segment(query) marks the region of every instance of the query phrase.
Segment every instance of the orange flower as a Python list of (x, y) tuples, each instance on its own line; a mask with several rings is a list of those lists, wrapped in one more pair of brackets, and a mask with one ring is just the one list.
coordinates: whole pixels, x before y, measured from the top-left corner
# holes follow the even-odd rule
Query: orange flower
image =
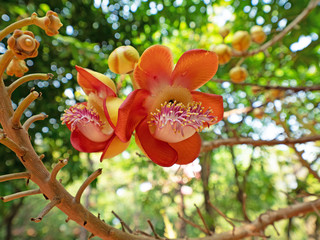
[(203, 93), (195, 90), (211, 79), (217, 71), (218, 65), (218, 59), (215, 53), (203, 50), (191, 50), (184, 53), (174, 68), (172, 53), (168, 47), (156, 45), (147, 49), (142, 55), (134, 71), (134, 78), (139, 88), (132, 92), (128, 96), (119, 109), (118, 123), (114, 126), (116, 135), (124, 142), (129, 141), (134, 130), (136, 131), (135, 137), (137, 144), (150, 159), (158, 165), (167, 167), (175, 164), (188, 164), (198, 157), (201, 145), (201, 139), (198, 133), (204, 128), (219, 122), (223, 116), (223, 100), (221, 96), (212, 94)]
[[(71, 132), (71, 143), (76, 150), (83, 152), (103, 152), (101, 159), (114, 157), (126, 149), (130, 142), (125, 143), (119, 140), (109, 122), (113, 125), (117, 123), (118, 115), (118, 109), (122, 102), (124, 101), (116, 97), (116, 88), (114, 82), (106, 76), (88, 69), (83, 68), (76, 66), (78, 72), (77, 79), (80, 86), (81, 86), (88, 97), (88, 102), (79, 103), (66, 110), (61, 119), (63, 124), (66, 124)], [(108, 108), (108, 120), (104, 110), (107, 106)]]

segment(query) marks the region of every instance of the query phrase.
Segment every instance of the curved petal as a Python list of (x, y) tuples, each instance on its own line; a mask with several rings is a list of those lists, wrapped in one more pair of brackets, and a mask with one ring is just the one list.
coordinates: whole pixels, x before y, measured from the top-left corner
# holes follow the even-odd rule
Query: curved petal
[(121, 141), (125, 142), (129, 141), (134, 130), (141, 120), (145, 118), (148, 114), (148, 113), (144, 106), (144, 102), (146, 98), (150, 95), (149, 91), (142, 89), (137, 89), (129, 94), (124, 102), (123, 102), (118, 111), (118, 115), (117, 124), (115, 130), (116, 135), (118, 136)]
[(192, 162), (199, 156), (201, 145), (201, 139), (199, 134), (195, 133), (194, 135), (187, 139), (183, 141), (176, 143), (169, 143), (169, 144), (178, 154), (178, 159), (176, 163), (177, 164), (183, 165), (188, 164)]
[(71, 134), (70, 139), (72, 146), (77, 150), (81, 152), (99, 152), (104, 150), (106, 143), (107, 142), (94, 142), (85, 137), (78, 129), (75, 129)]
[(110, 125), (114, 130), (117, 123), (118, 117), (118, 112), (119, 108), (123, 102), (123, 100), (119, 98), (115, 97), (108, 97), (104, 100), (103, 104), (104, 112), (107, 119)]
[(213, 52), (199, 49), (194, 49), (196, 50), (191, 50), (184, 53), (181, 57), (177, 63), (175, 68), (171, 76), (171, 85), (180, 86), (187, 88), (191, 91), (197, 89), (210, 80), (214, 76), (217, 71), (218, 67), (218, 59), (217, 55)]
[(77, 77), (78, 84), (83, 88), (84, 92), (88, 95), (92, 92), (97, 93), (100, 97), (105, 98), (103, 97), (111, 96), (115, 97), (116, 95), (116, 87), (114, 83), (111, 79), (104, 75), (100, 73), (84, 68), (78, 66), (74, 66), (78, 72)]
[(136, 136), (137, 145), (142, 148), (142, 149), (153, 162), (161, 166), (166, 167), (172, 166), (177, 161), (178, 155), (176, 151), (167, 143), (156, 139), (151, 135), (147, 122), (147, 119), (145, 119), (137, 126), (136, 131), (136, 133), (135, 138)]
[(108, 141), (102, 154), (100, 160), (101, 161), (104, 159), (115, 157), (117, 155), (121, 153), (129, 146), (130, 142), (131, 141), (125, 142), (123, 142), (114, 134)]
[(171, 50), (167, 47), (159, 45), (154, 45), (145, 50), (135, 68), (134, 73), (134, 81), (138, 84), (140, 88), (145, 89), (151, 91), (156, 91), (162, 84), (167, 86), (170, 82), (170, 76), (172, 72), (173, 68), (173, 58)]
[(224, 110), (223, 105), (223, 100), (222, 96), (218, 95), (205, 93), (197, 91), (192, 91), (191, 93), (194, 101), (203, 103), (202, 104), (202, 107), (204, 107), (204, 111), (208, 110), (210, 108), (212, 111), (212, 115), (217, 117), (217, 120), (213, 123), (216, 123), (223, 119)]

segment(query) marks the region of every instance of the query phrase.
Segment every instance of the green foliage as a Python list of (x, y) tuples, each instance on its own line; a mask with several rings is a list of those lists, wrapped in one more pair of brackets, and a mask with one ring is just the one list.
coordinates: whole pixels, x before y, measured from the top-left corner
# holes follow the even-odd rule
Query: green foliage
[[(226, 24), (231, 27), (231, 32), (225, 40), (225, 44), (231, 44), (233, 34), (238, 30), (249, 31), (252, 26), (259, 24), (264, 26), (269, 40), (286, 27), (307, 6), (307, 1), (267, 0), (262, 1), (234, 0), (199, 1), (172, 1), (166, 0), (144, 1), (69, 1), (65, 0), (46, 2), (35, 0), (4, 1), (0, 10), (0, 29), (23, 17), (28, 17), (34, 12), (43, 17), (48, 9), (56, 11), (64, 25), (58, 36), (49, 37), (40, 29), (34, 26), (27, 27), (40, 39), (39, 56), (27, 62), (31, 73), (40, 72), (53, 72), (53, 80), (29, 82), (12, 93), (15, 106), (33, 87), (44, 94), (25, 113), (23, 120), (32, 115), (43, 112), (49, 115), (48, 119), (32, 125), (30, 132), (36, 151), (47, 156), (42, 160), (50, 170), (60, 158), (69, 158), (69, 163), (58, 175), (73, 195), (88, 175), (96, 168), (103, 167), (103, 173), (91, 187), (88, 206), (95, 214), (100, 213), (107, 223), (120, 228), (120, 222), (111, 214), (112, 209), (133, 228), (150, 232), (146, 220), (151, 219), (159, 234), (163, 235), (168, 227), (164, 215), (179, 229), (177, 212), (181, 212), (181, 196), (184, 195), (185, 213), (195, 222), (202, 225), (193, 204), (196, 203), (204, 213), (205, 207), (202, 181), (199, 177), (199, 164), (192, 165), (191, 172), (196, 171), (195, 176), (190, 177), (190, 169), (166, 169), (155, 165), (141, 154), (133, 140), (126, 152), (112, 159), (99, 163), (99, 154), (80, 154), (72, 148), (69, 139), (70, 133), (66, 126), (61, 124), (60, 117), (64, 110), (77, 102), (86, 101), (76, 81), (75, 65), (89, 68), (108, 75), (119, 83), (120, 78), (108, 70), (107, 59), (112, 50), (121, 45), (132, 45), (141, 53), (152, 44), (163, 44), (169, 46), (175, 55), (175, 61), (187, 50), (195, 48), (211, 49), (224, 41), (218, 33), (220, 27)], [(268, 209), (275, 209), (293, 203), (292, 199), (298, 199), (300, 193), (319, 193), (318, 181), (301, 167), (294, 152), (288, 147), (253, 147), (240, 145), (232, 148), (221, 147), (213, 151), (210, 160), (211, 165), (208, 186), (212, 203), (231, 218), (243, 219), (242, 205), (239, 199), (239, 185), (243, 186), (247, 197), (246, 205), (248, 217), (252, 220)], [(282, 98), (273, 97), (270, 90), (263, 90), (257, 94), (253, 93), (251, 86), (246, 86), (210, 81), (200, 90), (224, 96), (225, 111), (250, 106), (264, 106), (264, 119), (257, 119), (252, 112), (222, 121), (202, 134), (203, 141), (212, 141), (216, 139), (236, 137), (248, 137), (258, 140), (285, 139), (284, 125), (290, 130), (290, 137), (296, 138), (306, 135), (320, 133), (319, 91), (293, 93), (288, 90)], [(245, 83), (280, 86), (305, 86), (320, 85), (319, 70), (320, 38), (319, 6), (281, 40), (266, 51), (245, 59), (242, 65), (250, 72)], [(65, 216), (56, 209), (37, 225), (28, 219), (36, 216), (47, 203), (39, 196), (26, 198), (13, 224), (14, 239), (68, 239), (79, 239), (79, 226), (64, 222)], [(290, 232), (293, 239), (306, 239), (307, 233), (304, 229), (315, 216), (310, 214), (306, 220), (300, 219), (283, 222), (279, 225), (280, 238), (271, 228), (266, 231), (274, 239), (286, 239), (286, 231)], [(0, 174), (25, 171), (15, 155), (2, 146), (0, 150)], [(7, 195), (28, 188), (21, 179), (0, 185), (0, 196)], [(219, 232), (232, 229), (217, 213), (211, 215), (207, 213), (206, 217)], [(220, 66), (215, 79), (229, 79), (229, 70), (238, 63), (239, 58), (233, 58), (228, 64)], [(308, 162), (319, 159), (319, 145), (298, 146), (305, 151)], [(13, 203), (0, 203), (0, 225), (4, 225)], [(304, 49), (292, 51), (293, 44), (299, 41), (302, 36), (310, 36), (312, 42)], [(119, 95), (124, 98), (132, 87), (128, 77), (124, 79)], [(204, 236), (197, 229), (187, 226), (187, 236)], [(15, 77), (6, 77), (6, 86), (14, 81)], [(6, 229), (0, 228), (0, 238), (4, 239)], [(319, 170), (319, 162), (315, 161), (313, 165), (315, 170)], [(0, 52), (4, 52), (5, 40), (0, 45)], [(250, 49), (258, 48), (259, 44), (252, 44)], [(200, 156), (200, 166), (204, 157)]]

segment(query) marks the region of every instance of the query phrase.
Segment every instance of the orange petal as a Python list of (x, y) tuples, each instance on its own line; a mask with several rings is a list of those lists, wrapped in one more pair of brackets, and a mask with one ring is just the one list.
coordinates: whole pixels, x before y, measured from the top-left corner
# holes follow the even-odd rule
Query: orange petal
[(103, 151), (104, 147), (105, 149), (106, 142), (94, 142), (85, 137), (77, 128), (73, 131), (72, 131), (70, 139), (72, 146), (77, 150), (81, 152), (98, 152)]
[(137, 145), (142, 148), (142, 149), (153, 162), (161, 166), (166, 167), (172, 166), (177, 161), (178, 155), (176, 151), (167, 143), (156, 139), (150, 134), (149, 128), (148, 126), (146, 118), (145, 120), (138, 125), (136, 129), (136, 133), (135, 137), (137, 142)]
[(103, 98), (107, 96), (116, 96), (116, 87), (114, 83), (111, 79), (104, 75), (100, 73), (91, 70), (77, 66), (76, 67), (77, 72), (78, 70), (77, 79), (78, 83), (83, 89), (88, 96), (91, 92), (96, 93), (100, 96), (99, 97)]
[(199, 134), (195, 133), (194, 135), (187, 139), (183, 141), (176, 143), (169, 143), (169, 144), (178, 154), (178, 159), (176, 163), (182, 165), (188, 164), (192, 162), (199, 156), (201, 145), (201, 139)]
[(154, 45), (145, 50), (140, 59), (134, 71), (134, 78), (138, 85), (143, 89), (151, 91), (156, 91), (159, 87), (159, 86), (163, 84), (168, 85), (170, 82), (170, 76), (172, 72), (173, 68), (173, 58), (171, 50), (167, 47), (159, 45)]
[(130, 142), (130, 141), (123, 143), (125, 142), (120, 141), (120, 139), (114, 134), (109, 140), (101, 156), (100, 161), (101, 161), (104, 159), (115, 157), (117, 155), (121, 153), (129, 146)]
[(171, 84), (177, 86), (181, 86), (187, 88), (191, 91), (197, 89), (210, 80), (214, 76), (217, 71), (218, 67), (218, 59), (217, 55), (213, 52), (199, 49), (194, 49), (196, 50), (191, 50), (184, 53), (181, 57), (177, 63), (175, 68), (171, 76)]
[(146, 98), (150, 95), (149, 91), (142, 89), (137, 89), (129, 94), (124, 102), (123, 102), (118, 111), (118, 117), (117, 124), (115, 130), (116, 135), (118, 136), (121, 141), (126, 142), (130, 139), (133, 132), (136, 127), (148, 114), (148, 113), (144, 106), (144, 102)]
[(224, 112), (223, 104), (223, 100), (222, 96), (213, 94), (204, 93), (197, 91), (192, 91), (191, 93), (194, 101), (203, 103), (202, 104), (202, 107), (204, 107), (204, 111), (205, 111), (210, 108), (212, 111), (212, 115), (217, 117), (217, 121), (215, 123), (220, 122), (218, 121), (222, 120)]

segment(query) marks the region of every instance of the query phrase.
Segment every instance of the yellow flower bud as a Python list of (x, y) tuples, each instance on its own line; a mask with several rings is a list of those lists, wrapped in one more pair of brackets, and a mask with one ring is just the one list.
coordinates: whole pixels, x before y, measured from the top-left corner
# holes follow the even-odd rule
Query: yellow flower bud
[(133, 71), (135, 66), (139, 59), (139, 54), (137, 50), (134, 47), (130, 46), (122, 46), (117, 48), (109, 55), (108, 61), (109, 69), (113, 72), (117, 74), (125, 74), (129, 73)]
[(251, 37), (253, 41), (259, 44), (263, 43), (266, 39), (266, 35), (261, 26), (256, 25), (254, 26), (250, 29), (250, 31)]
[(253, 110), (253, 114), (255, 118), (262, 119), (264, 115), (264, 110), (260, 108), (256, 108)]
[(18, 77), (22, 77), (26, 71), (27, 72), (29, 70), (24, 60), (20, 60), (15, 57), (14, 57), (9, 64), (7, 68), (6, 73), (10, 76), (16, 75), (14, 76)]
[(244, 81), (247, 77), (248, 74), (246, 69), (242, 67), (238, 66), (237, 66), (233, 68), (232, 68), (229, 73), (230, 77), (232, 81), (232, 82), (236, 83), (240, 83)]
[(13, 34), (8, 40), (8, 46), (14, 53), (17, 58), (21, 60), (28, 58), (32, 58), (37, 56), (38, 55), (38, 51), (37, 51), (40, 44), (39, 43), (34, 37), (34, 35), (32, 32), (28, 31), (15, 30)]
[(228, 45), (224, 44), (221, 44), (217, 46), (212, 50), (218, 55), (219, 63), (220, 64), (225, 64), (230, 61), (232, 55), (232, 51), (230, 47)]
[(41, 18), (35, 18), (35, 24), (44, 30), (48, 36), (52, 36), (57, 34), (59, 33), (58, 31), (63, 24), (61, 22), (59, 18), (57, 13), (50, 10), (50, 11), (47, 12), (45, 17)]
[(237, 50), (238, 51), (242, 52), (247, 50), (250, 46), (251, 42), (251, 38), (248, 32), (244, 31), (238, 31), (234, 34), (232, 44), (233, 48)]
[(228, 27), (224, 26), (220, 28), (219, 33), (224, 39), (228, 34), (229, 34), (230, 30)]

